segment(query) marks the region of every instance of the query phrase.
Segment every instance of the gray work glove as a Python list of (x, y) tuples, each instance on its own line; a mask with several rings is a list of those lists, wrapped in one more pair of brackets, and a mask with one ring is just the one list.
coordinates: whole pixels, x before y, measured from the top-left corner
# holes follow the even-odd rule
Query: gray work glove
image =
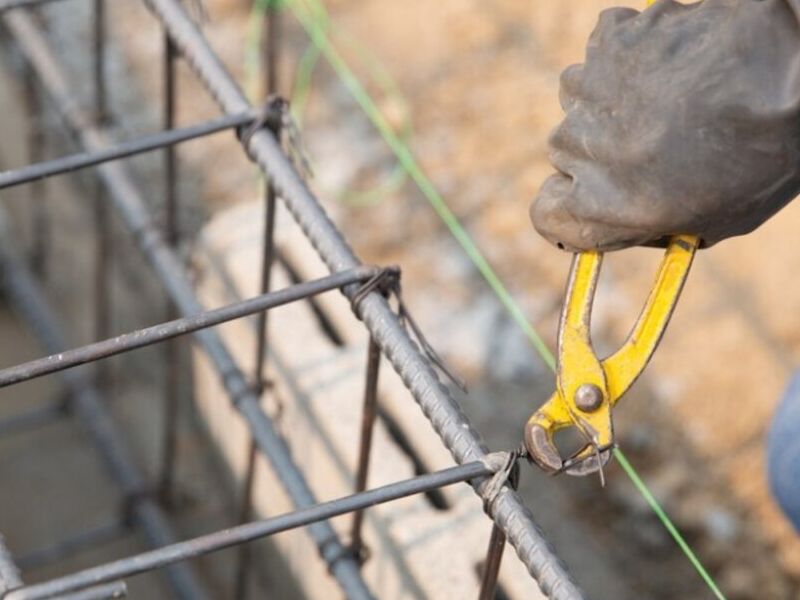
[(535, 229), (553, 243), (570, 250), (611, 250), (636, 245), (662, 245), (671, 234), (697, 234), (707, 247), (725, 238), (750, 232), (772, 216), (800, 191), (800, 0), (708, 0), (690, 5), (661, 0), (645, 11), (618, 8), (604, 11), (588, 43), (585, 64), (572, 66), (562, 74), (560, 99), (567, 116), (550, 138), (551, 161), (559, 172), (546, 180), (530, 210)]

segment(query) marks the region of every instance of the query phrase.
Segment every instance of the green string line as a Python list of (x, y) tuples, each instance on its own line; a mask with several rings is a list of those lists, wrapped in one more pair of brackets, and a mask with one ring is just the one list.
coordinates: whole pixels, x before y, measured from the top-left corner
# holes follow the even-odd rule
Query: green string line
[(548, 355), (546, 344), (534, 329), (482, 253), (447, 205), (430, 180), (424, 173), (408, 147), (399, 137), (339, 53), (331, 44), (324, 30), (313, 17), (314, 10), (304, 11), (296, 0), (290, 0), (288, 5), (311, 39), (332, 66), (345, 86), (393, 151), (398, 161), (418, 187), (498, 297), (513, 319), (523, 331), (548, 365), (554, 369), (555, 361), (552, 355)]
[[(254, 0), (249, 16), (244, 56), (245, 80), (248, 97), (254, 100), (258, 97), (258, 86), (263, 68), (261, 46), (264, 19), (268, 10), (280, 10), (284, 5), (284, 0)], [(314, 12), (313, 19), (329, 38), (335, 35), (351, 48), (362, 62), (370, 77), (386, 96), (405, 107), (405, 103), (394, 81), (380, 62), (352, 36), (347, 35), (331, 22), (324, 6), (318, 4), (313, 7)], [(364, 190), (346, 188), (337, 193), (337, 201), (355, 206), (368, 206), (376, 204), (404, 187), (408, 179), (407, 172), (399, 163), (395, 163), (390, 173), (374, 185)], [(294, 83), (292, 87), (290, 106), (294, 120), (301, 128), (304, 113), (311, 93), (312, 79), (321, 55), (320, 48), (311, 42), (296, 66)], [(410, 114), (406, 108), (398, 129), (399, 138), (405, 142), (412, 134)]]
[(693, 566), (703, 579), (707, 585), (719, 600), (725, 600), (725, 597), (713, 579), (704, 567), (694, 552), (678, 530), (620, 449), (614, 448), (614, 454), (617, 460), (639, 491), (662, 522)]
[[(305, 0), (287, 0), (287, 4), (311, 39), (328, 61), (342, 82), (393, 151), (398, 161), (416, 184), (499, 299), (512, 318), (527, 336), (544, 362), (554, 371), (556, 367), (555, 357), (530, 322), (471, 237), (418, 164), (408, 146), (398, 137), (375, 103), (342, 57), (332, 45), (325, 32), (313, 17), (313, 12), (322, 10), (317, 0), (307, 0), (306, 12), (298, 5)], [(700, 576), (719, 600), (726, 599), (711, 576), (621, 450), (615, 447), (614, 454), (623, 469)]]

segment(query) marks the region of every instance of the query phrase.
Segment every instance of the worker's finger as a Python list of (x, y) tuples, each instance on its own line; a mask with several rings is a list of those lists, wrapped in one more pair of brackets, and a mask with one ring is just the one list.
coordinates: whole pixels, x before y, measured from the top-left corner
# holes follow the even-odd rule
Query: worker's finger
[(698, 235), (706, 248), (726, 238), (751, 232), (791, 200), (800, 188), (800, 20), (794, 7), (800, 0), (707, 0), (688, 5), (662, 0), (642, 14), (631, 10), (604, 13), (589, 45), (585, 65), (570, 67), (562, 78), (561, 102), (567, 114), (550, 139), (550, 159), (560, 173), (547, 180), (530, 212), (537, 230), (552, 242), (570, 250), (619, 248), (637, 244), (660, 244), (676, 233)]
[(530, 214), (534, 226), (540, 234), (553, 244), (562, 249), (575, 252), (587, 250), (609, 250), (615, 248), (620, 242), (617, 237), (621, 231), (621, 227), (606, 228), (584, 215), (577, 215), (570, 209), (576, 206), (580, 207), (581, 203), (575, 201), (579, 186), (574, 179), (559, 172), (546, 180), (531, 207)]
[(582, 103), (574, 105), (566, 114), (564, 119), (551, 134), (548, 141), (549, 157), (558, 170), (571, 174), (572, 172), (563, 161), (568, 160), (596, 160), (601, 147), (605, 144), (601, 125), (603, 119)]
[(695, 5), (685, 5), (674, 0), (658, 0), (645, 9), (642, 13), (641, 21), (644, 26), (652, 26), (659, 20), (665, 17), (673, 16), (694, 9)]
[(567, 113), (574, 107), (581, 93), (581, 82), (583, 70), (583, 65), (579, 64), (575, 64), (568, 67), (563, 71), (560, 77), (559, 100), (563, 111)]
[(580, 250), (573, 242), (572, 233), (578, 226), (577, 222), (567, 209), (567, 199), (571, 193), (573, 179), (562, 173), (557, 173), (547, 178), (540, 189), (539, 194), (530, 207), (530, 218), (537, 231), (550, 242), (565, 250), (576, 251)]
[(601, 42), (608, 33), (621, 23), (637, 16), (640, 12), (632, 8), (618, 7), (605, 9), (600, 12), (598, 22), (591, 34), (589, 40), (589, 45)]

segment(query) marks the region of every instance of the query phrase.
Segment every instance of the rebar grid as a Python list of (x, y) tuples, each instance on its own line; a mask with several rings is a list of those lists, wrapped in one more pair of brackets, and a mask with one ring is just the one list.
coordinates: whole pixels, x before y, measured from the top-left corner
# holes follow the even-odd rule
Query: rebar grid
[[(40, 27), (22, 10), (54, 0), (0, 0), (0, 20), (27, 62), (30, 73), (81, 148), (79, 154), (0, 173), (0, 189), (91, 166), (105, 195), (95, 201), (98, 248), (108, 250), (106, 205), (110, 201), (171, 300), (166, 323), (106, 340), (110, 307), (107, 286), (109, 265), (102, 259), (96, 267), (95, 302), (100, 309), (96, 329), (102, 341), (70, 350), (40, 289), (4, 235), (0, 257), (7, 295), (53, 356), (0, 370), (0, 387), (59, 371), (71, 393), (70, 402), (87, 422), (95, 424), (97, 441), (118, 477), (129, 504), (156, 546), (163, 548), (31, 586), (14, 583), (15, 590), (0, 599), (51, 598), (78, 591), (90, 592), (98, 583), (118, 584), (119, 579), (168, 565), (174, 589), (181, 598), (205, 597), (182, 560), (292, 528), (305, 527), (347, 598), (373, 598), (361, 574), (361, 521), (365, 507), (461, 481), (470, 481), (494, 523), (481, 598), (491, 598), (505, 538), (510, 542), (547, 597), (560, 600), (583, 597), (537, 528), (516, 492), (503, 484), (510, 462), (508, 452), (491, 455), (379, 289), (358, 293), (384, 270), (362, 265), (282, 150), (277, 129), (268, 126), (241, 137), (243, 149), (268, 179), (261, 296), (211, 311), (202, 310), (179, 253), (177, 161), (171, 149), (175, 144), (252, 123), (256, 114), (178, 0), (143, 0), (164, 30), (164, 131), (115, 146), (102, 127), (108, 108), (104, 75), (105, 34), (103, 0), (93, 0), (94, 97), (92, 111), (85, 110), (76, 99), (64, 71)], [(269, 460), (297, 510), (275, 518), (258, 521), (176, 544), (156, 499), (134, 467), (91, 382), (77, 366), (191, 333), (210, 359), (230, 399), (246, 421), (253, 437), (253, 447)], [(268, 346), (267, 310), (337, 288), (352, 300), (357, 298), (356, 312), (370, 335), (356, 494), (323, 504), (316, 500), (285, 443), (259, 404), (266, 383), (261, 368)], [(371, 490), (365, 490), (375, 406), (379, 354), (386, 356), (460, 466)], [(329, 277), (270, 292), (275, 199), (280, 199), (332, 273)], [(173, 129), (175, 100), (174, 62), (183, 58), (223, 111), (223, 117), (194, 127)], [(167, 228), (159, 232), (137, 187), (120, 159), (159, 149), (164, 149)], [(251, 314), (260, 314), (255, 384), (247, 379), (212, 326)], [(176, 457), (174, 449), (176, 379), (167, 378), (165, 446), (159, 498), (168, 499)], [(351, 545), (342, 543), (326, 519), (350, 512), (354, 513)], [(243, 551), (235, 585), (236, 597), (244, 597), (250, 557)], [(274, 68), (277, 45), (270, 41), (270, 70), (265, 89), (275, 90)], [(251, 475), (243, 497), (241, 520), (249, 522)]]

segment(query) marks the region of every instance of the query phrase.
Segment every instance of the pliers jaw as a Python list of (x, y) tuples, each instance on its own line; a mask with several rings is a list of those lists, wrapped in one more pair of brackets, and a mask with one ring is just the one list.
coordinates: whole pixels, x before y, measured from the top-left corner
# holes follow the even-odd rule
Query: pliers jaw
[[(610, 458), (614, 443), (613, 422), (611, 416), (610, 404), (607, 399), (603, 399), (591, 409), (563, 410), (567, 403), (559, 400), (557, 391), (546, 404), (533, 415), (526, 424), (524, 431), (524, 443), (529, 456), (540, 468), (551, 474), (565, 473), (577, 476), (584, 476), (601, 470)], [(586, 441), (585, 445), (567, 459), (562, 458), (554, 442), (554, 436), (557, 431), (570, 427), (575, 427)]]
[[(529, 418), (524, 431), (524, 442), (529, 458), (547, 472), (554, 474), (563, 472), (579, 476), (600, 472), (602, 482), (602, 468), (609, 460), (615, 443), (611, 409), (637, 378), (648, 362), (662, 337), (681, 292), (699, 242), (697, 236), (673, 236), (664, 255), (653, 286), (643, 309), (625, 344), (613, 355), (600, 362), (594, 353), (590, 338), (591, 309), (603, 255), (597, 251), (575, 254), (559, 329), (557, 383), (556, 390), (549, 400)], [(585, 445), (569, 459), (563, 459), (554, 443), (554, 432), (568, 427), (575, 427), (586, 441)]]

